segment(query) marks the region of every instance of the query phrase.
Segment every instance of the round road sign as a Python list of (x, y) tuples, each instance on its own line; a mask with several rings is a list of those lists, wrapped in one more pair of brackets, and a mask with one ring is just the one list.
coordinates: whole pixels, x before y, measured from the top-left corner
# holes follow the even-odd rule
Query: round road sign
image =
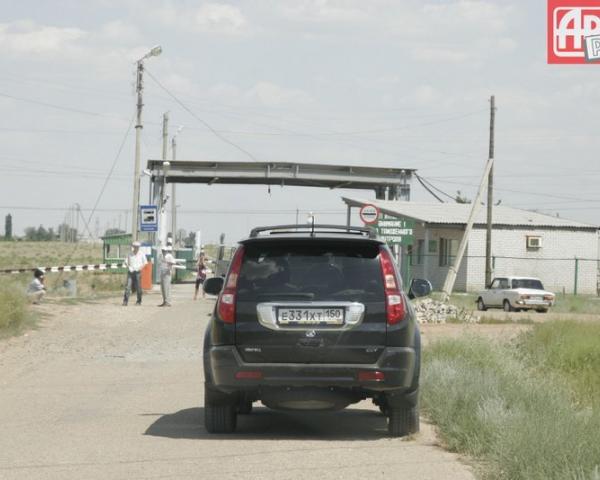
[(377, 222), (379, 217), (380, 213), (379, 209), (374, 205), (370, 204), (364, 204), (360, 209), (359, 215), (362, 221), (366, 224), (373, 224)]

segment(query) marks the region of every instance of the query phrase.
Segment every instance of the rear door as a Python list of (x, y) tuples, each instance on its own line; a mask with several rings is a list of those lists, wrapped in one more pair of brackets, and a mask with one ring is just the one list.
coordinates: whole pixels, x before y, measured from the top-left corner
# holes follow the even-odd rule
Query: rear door
[(379, 256), (379, 243), (371, 241), (328, 240), (318, 239), (272, 240), (247, 241), (238, 285), (236, 311), (236, 343), (241, 356), (248, 362), (299, 363), (371, 363), (377, 359), (385, 345), (386, 335), (385, 300)]

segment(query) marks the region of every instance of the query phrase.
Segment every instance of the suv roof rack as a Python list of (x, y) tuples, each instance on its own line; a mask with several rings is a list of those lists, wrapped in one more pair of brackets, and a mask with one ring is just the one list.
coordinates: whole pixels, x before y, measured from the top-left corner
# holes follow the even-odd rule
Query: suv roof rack
[(259, 234), (267, 232), (271, 235), (298, 233), (310, 233), (311, 237), (317, 234), (345, 234), (358, 235), (373, 239), (377, 238), (377, 234), (374, 228), (368, 227), (364, 227), (322, 224), (292, 224), (285, 225), (258, 227), (252, 229), (250, 233), (250, 238), (257, 238)]

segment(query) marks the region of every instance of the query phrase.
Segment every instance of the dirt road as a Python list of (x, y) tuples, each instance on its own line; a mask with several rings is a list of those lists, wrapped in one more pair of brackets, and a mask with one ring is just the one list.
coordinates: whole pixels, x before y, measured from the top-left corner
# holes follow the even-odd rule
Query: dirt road
[(258, 406), (251, 415), (240, 417), (238, 432), (233, 435), (208, 435), (203, 428), (202, 334), (213, 301), (191, 301), (190, 286), (175, 287), (175, 305), (169, 309), (156, 308), (158, 295), (146, 295), (143, 306), (122, 308), (118, 298), (94, 304), (42, 306), (45, 316), (39, 329), (20, 337), (0, 341), (0, 479), (211, 479), (292, 479), (313, 476), (321, 479), (356, 478), (473, 479), (470, 470), (453, 455), (440, 449), (430, 426), (423, 425), (421, 434), (408, 440), (386, 438), (386, 419), (367, 401), (335, 414), (292, 414), (276, 412)]

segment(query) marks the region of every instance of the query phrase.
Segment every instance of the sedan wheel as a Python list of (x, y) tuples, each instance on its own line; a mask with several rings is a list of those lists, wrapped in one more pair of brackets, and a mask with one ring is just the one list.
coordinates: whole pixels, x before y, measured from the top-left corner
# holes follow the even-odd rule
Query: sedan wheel
[(479, 311), (486, 311), (487, 309), (487, 308), (484, 303), (481, 297), (477, 299), (477, 307)]

